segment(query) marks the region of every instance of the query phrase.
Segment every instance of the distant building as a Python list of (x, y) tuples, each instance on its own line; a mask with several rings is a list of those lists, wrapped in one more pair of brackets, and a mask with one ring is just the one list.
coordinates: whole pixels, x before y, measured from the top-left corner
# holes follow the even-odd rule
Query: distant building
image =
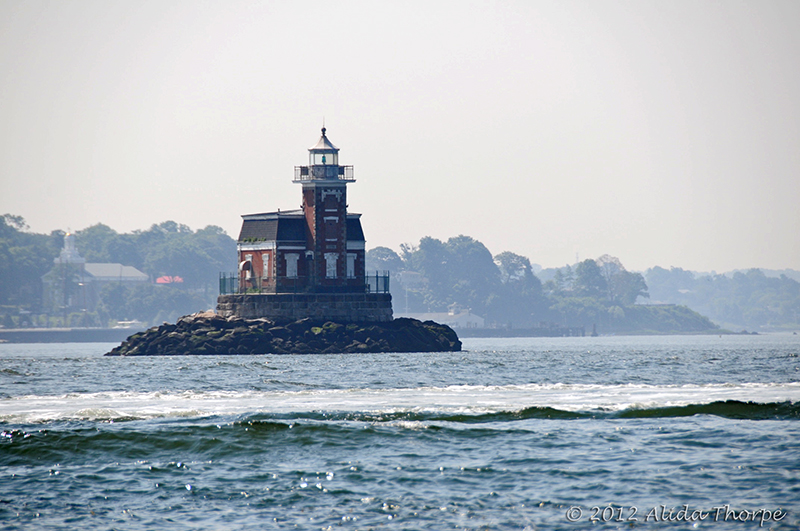
[(236, 277), (222, 277), (217, 309), (220, 314), (244, 317), (308, 317), (354, 321), (386, 321), (392, 318), (388, 273), (367, 275), (365, 265), (365, 240), (359, 214), (347, 213), (347, 184), (354, 182), (352, 166), (339, 165), (339, 149), (330, 142), (323, 126), (321, 139), (309, 149), (309, 166), (296, 166), (293, 181), (302, 185), (302, 207), (298, 209), (243, 215), (243, 224), (237, 243), (239, 268)]
[(173, 276), (165, 275), (157, 278), (155, 283), (160, 285), (165, 284), (179, 284), (184, 282), (183, 278), (179, 276)]
[(80, 311), (95, 311), (99, 304), (100, 292), (105, 285), (119, 283), (127, 286), (138, 285), (149, 282), (149, 276), (133, 267), (115, 263), (88, 263), (80, 255), (75, 246), (75, 235), (67, 233), (64, 238), (64, 247), (59, 255), (54, 261), (54, 268), (42, 277), (43, 287), (43, 307), (53, 313), (70, 313)]

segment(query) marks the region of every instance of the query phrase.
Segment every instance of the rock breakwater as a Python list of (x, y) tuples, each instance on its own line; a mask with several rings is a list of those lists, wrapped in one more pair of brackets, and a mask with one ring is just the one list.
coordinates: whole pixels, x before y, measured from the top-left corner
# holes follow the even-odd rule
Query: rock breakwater
[(226, 318), (211, 312), (204, 312), (183, 317), (174, 324), (167, 323), (130, 336), (119, 346), (108, 352), (106, 356), (222, 355), (239, 354), (304, 354), (461, 351), (461, 343), (456, 334), (450, 327), (430, 321), (423, 322), (413, 319), (399, 318), (389, 322), (373, 323), (343, 323), (315, 321), (309, 318), (293, 321), (286, 320)]

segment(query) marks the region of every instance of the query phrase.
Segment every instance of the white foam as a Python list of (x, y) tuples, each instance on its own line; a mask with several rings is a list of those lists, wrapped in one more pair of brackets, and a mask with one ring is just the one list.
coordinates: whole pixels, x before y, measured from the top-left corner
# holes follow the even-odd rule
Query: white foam
[(250, 391), (238, 392), (220, 391), (198, 392), (193, 391), (140, 393), (130, 392), (78, 393), (58, 396), (42, 396), (30, 395), (0, 400), (0, 423), (31, 423), (67, 419), (103, 420), (250, 414), (256, 413), (281, 414), (311, 412), (387, 414), (407, 412), (455, 414), (477, 414), (520, 410), (532, 407), (547, 407), (567, 411), (618, 411), (633, 408), (648, 408), (678, 406), (733, 400), (767, 403), (800, 401), (800, 383), (769, 384), (749, 383), (670, 386), (656, 386), (632, 384), (607, 386), (566, 384), (490, 386), (460, 386), (387, 389), (358, 388), (342, 390), (284, 391)]

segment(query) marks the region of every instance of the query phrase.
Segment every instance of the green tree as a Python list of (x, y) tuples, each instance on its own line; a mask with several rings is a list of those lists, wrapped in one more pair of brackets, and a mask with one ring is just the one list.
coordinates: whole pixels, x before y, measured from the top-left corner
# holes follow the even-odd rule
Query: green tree
[(210, 258), (206, 252), (204, 247), (197, 242), (187, 238), (175, 236), (169, 238), (149, 249), (144, 264), (145, 272), (155, 279), (161, 276), (180, 276), (187, 287), (203, 287), (208, 273)]
[(587, 259), (576, 265), (575, 273), (574, 289), (576, 296), (593, 298), (598, 300), (603, 299), (607, 296), (608, 286), (600, 268), (595, 261), (591, 259)]
[(648, 287), (642, 274), (622, 270), (612, 278), (610, 288), (613, 297), (612, 301), (625, 306), (630, 306), (634, 304), (639, 297), (649, 298)]
[(389, 271), (393, 277), (398, 273), (403, 270), (404, 266), (403, 261), (397, 253), (388, 247), (383, 247), (379, 246), (371, 249), (366, 252), (366, 267), (367, 271)]
[(59, 250), (52, 245), (52, 238), (42, 234), (30, 233), (23, 217), (8, 214), (0, 216), (0, 305), (11, 305), (24, 307), (36, 312), (41, 308), (42, 294), (41, 277), (53, 267), (53, 260)]
[(581, 297), (569, 296), (554, 299), (550, 309), (553, 316), (553, 321), (558, 323), (563, 326), (583, 326), (588, 328), (595, 324), (600, 324), (607, 313), (607, 309), (598, 298), (592, 297)]
[(486, 315), (501, 286), (500, 273), (492, 255), (482, 243), (468, 236), (461, 235), (447, 240), (446, 247), (449, 254), (449, 269), (453, 279), (452, 297), (455, 302), (466, 308), (470, 308), (480, 315)]
[(128, 310), (127, 306), (128, 288), (120, 283), (112, 283), (103, 287), (100, 293), (100, 301), (103, 309), (109, 317), (115, 320), (124, 320), (128, 319)]
[(570, 265), (566, 265), (562, 268), (556, 269), (552, 279), (548, 280), (543, 287), (548, 294), (556, 296), (567, 296), (571, 294), (574, 287), (575, 275)]
[(501, 282), (504, 283), (519, 281), (530, 281), (534, 276), (531, 269), (530, 260), (526, 257), (507, 251), (494, 256), (494, 261), (498, 268)]
[(425, 236), (416, 247), (408, 245), (401, 246), (401, 254), (407, 269), (419, 273), (426, 281), (422, 299), (427, 311), (443, 311), (447, 308), (452, 278), (450, 274), (449, 253), (444, 243), (437, 239)]
[(497, 296), (491, 299), (492, 303), (489, 307), (487, 317), (493, 321), (519, 327), (528, 327), (539, 321), (545, 320), (548, 304), (544, 296), (542, 284), (532, 271), (529, 258), (509, 252), (504, 252), (497, 255), (494, 259), (500, 274), (501, 285), (497, 292)]
[(607, 291), (607, 299), (610, 304), (615, 305), (633, 305), (638, 297), (649, 298), (646, 282), (641, 274), (628, 272), (619, 259), (606, 254), (598, 258), (596, 262), (606, 283)]
[(450, 304), (455, 303), (465, 308), (472, 309), (477, 315), (485, 315), (489, 307), (493, 305), (493, 299), (497, 297), (498, 289), (501, 284), (499, 271), (490, 252), (482, 243), (468, 236), (462, 235), (448, 239), (446, 243), (430, 237), (422, 238), (418, 246), (401, 245), (401, 254), (406, 270), (419, 273), (425, 280), (423, 292), (423, 306), (430, 311), (445, 311)]

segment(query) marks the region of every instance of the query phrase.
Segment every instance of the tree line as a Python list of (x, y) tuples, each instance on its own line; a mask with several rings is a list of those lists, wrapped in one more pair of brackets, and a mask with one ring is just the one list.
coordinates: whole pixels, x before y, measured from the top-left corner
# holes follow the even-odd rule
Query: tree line
[(461, 235), (444, 241), (429, 237), (422, 238), (418, 245), (402, 245), (399, 254), (388, 247), (377, 247), (367, 252), (368, 269), (388, 270), (392, 275), (392, 289), (395, 313), (446, 312), (453, 304), (484, 317), (489, 325), (522, 328), (545, 325), (597, 327), (602, 332), (687, 332), (714, 329), (715, 324), (685, 307), (648, 307), (636, 305), (637, 300), (646, 300), (649, 296), (647, 284), (642, 274), (628, 271), (617, 258), (605, 255), (595, 260), (589, 259), (557, 269), (552, 277), (543, 283), (534, 272), (529, 258), (510, 252), (503, 252), (493, 256), (484, 244), (468, 236)]
[[(77, 250), (88, 263), (118, 263), (135, 267), (150, 276), (151, 282), (132, 287), (113, 283), (104, 287), (100, 295), (101, 305), (93, 314), (65, 317), (44, 306), (42, 277), (56, 266), (54, 262), (63, 247), (65, 232), (57, 229), (49, 234), (31, 233), (22, 217), (6, 214), (0, 218), (0, 318), (5, 326), (46, 326), (52, 324), (105, 326), (111, 320), (136, 319), (148, 324), (173, 319), (182, 315), (214, 306), (218, 292), (219, 272), (234, 270), (236, 266), (236, 243), (221, 228), (213, 225), (194, 231), (188, 226), (171, 221), (152, 225), (149, 229), (120, 233), (102, 223), (75, 232)], [(154, 280), (162, 276), (180, 277), (183, 282), (167, 285), (155, 285)]]
[(422, 238), (417, 245), (401, 245), (399, 253), (386, 247), (377, 247), (367, 252), (368, 268), (391, 271), (395, 312), (443, 312), (454, 304), (471, 310), (496, 326), (530, 327), (545, 321), (566, 326), (598, 326), (601, 332), (659, 331), (663, 332), (698, 331), (723, 326), (733, 331), (796, 329), (800, 326), (800, 283), (784, 274), (769, 276), (759, 269), (727, 274), (699, 274), (678, 268), (653, 267), (643, 274), (626, 270), (619, 259), (608, 255), (535, 273), (529, 258), (509, 252), (493, 255), (480, 241), (462, 235), (443, 241), (429, 237)]
[(726, 274), (699, 274), (676, 267), (669, 268), (653, 267), (646, 271), (645, 276), (652, 298), (686, 305), (709, 317), (726, 328), (756, 330), (763, 328), (774, 330), (784, 329), (789, 330), (797, 329), (800, 324), (800, 283), (784, 274), (775, 277), (766, 275), (762, 270), (754, 269)]

